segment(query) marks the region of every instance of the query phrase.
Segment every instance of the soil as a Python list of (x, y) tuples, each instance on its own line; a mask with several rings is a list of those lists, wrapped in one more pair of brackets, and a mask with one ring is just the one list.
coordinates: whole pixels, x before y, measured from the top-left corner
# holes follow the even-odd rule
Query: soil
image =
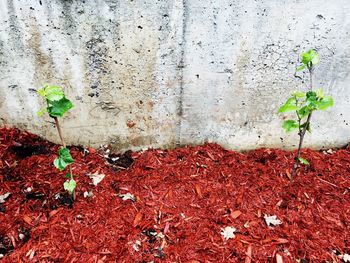
[[(59, 172), (52, 164), (59, 146), (48, 142), (32, 134), (14, 129), (2, 128), (0, 132), (0, 195), (11, 193), (0, 206), (0, 252), (3, 256), (2, 262), (191, 262), (342, 262), (341, 255), (350, 252), (350, 149), (346, 148), (325, 152), (306, 149), (303, 154), (310, 162), (310, 166), (300, 168), (296, 177), (291, 181), (289, 177), (295, 152), (289, 152), (277, 149), (260, 149), (244, 153), (226, 150), (215, 144), (180, 148), (173, 150), (151, 150), (106, 156), (93, 149), (85, 149), (81, 147), (70, 147), (75, 162), (72, 166), (77, 185), (75, 201), (62, 190), (66, 172)], [(236, 228), (235, 237), (226, 240), (220, 232), (227, 226)], [(264, 215), (276, 215), (282, 224), (274, 226), (267, 226)], [(90, 178), (91, 174), (105, 174), (103, 180), (95, 186)]]

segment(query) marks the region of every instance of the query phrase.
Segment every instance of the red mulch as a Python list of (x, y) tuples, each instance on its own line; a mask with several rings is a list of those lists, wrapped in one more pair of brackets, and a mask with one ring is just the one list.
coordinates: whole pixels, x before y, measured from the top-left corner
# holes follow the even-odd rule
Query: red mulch
[[(350, 149), (342, 149), (327, 153), (320, 151), (305, 150), (304, 154), (312, 165), (302, 169), (292, 182), (286, 177), (293, 163), (293, 153), (275, 149), (260, 149), (243, 154), (226, 150), (215, 144), (166, 150), (151, 150), (131, 154), (135, 161), (127, 170), (107, 163), (103, 156), (91, 149), (89, 154), (77, 146), (70, 149), (75, 160), (73, 169), (77, 182), (77, 197), (72, 207), (68, 199), (54, 199), (62, 191), (65, 173), (57, 171), (52, 165), (58, 146), (43, 140), (32, 134), (2, 127), (0, 131), (0, 195), (10, 191), (11, 195), (0, 207), (0, 253), (6, 254), (1, 262), (175, 262), (275, 262), (279, 257), (285, 262), (341, 262), (337, 254), (350, 253)], [(220, 233), (227, 225), (237, 228), (236, 238), (225, 241)], [(263, 218), (265, 214), (276, 215), (284, 223), (268, 228)], [(86, 173), (106, 174), (104, 180), (95, 187)], [(136, 196), (136, 201), (129, 200), (123, 201), (119, 195), (130, 192)], [(93, 190), (94, 197), (84, 198), (83, 192)]]

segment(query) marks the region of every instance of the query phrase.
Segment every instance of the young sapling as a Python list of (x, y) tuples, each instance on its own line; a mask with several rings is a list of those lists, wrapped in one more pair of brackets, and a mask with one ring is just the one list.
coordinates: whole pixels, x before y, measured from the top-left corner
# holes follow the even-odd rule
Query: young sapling
[(53, 117), (55, 124), (56, 128), (61, 141), (62, 146), (58, 152), (58, 157), (54, 161), (54, 166), (62, 172), (68, 165), (69, 171), (66, 176), (67, 180), (63, 184), (65, 190), (75, 198), (75, 193), (76, 183), (72, 171), (71, 165), (74, 161), (70, 153), (70, 151), (66, 146), (66, 144), (64, 140), (59, 122), (58, 117), (63, 117), (64, 114), (73, 107), (72, 102), (66, 98), (64, 93), (61, 87), (55, 86), (45, 85), (43, 88), (38, 90), (38, 94), (43, 97), (46, 101), (47, 106), (38, 112), (39, 117), (40, 116), (47, 112), (52, 119)]
[(293, 92), (284, 104), (278, 109), (278, 113), (295, 112), (295, 118), (286, 120), (283, 122), (282, 126), (286, 132), (290, 132), (296, 130), (298, 131), (299, 141), (298, 148), (293, 167), (291, 178), (295, 176), (300, 163), (305, 165), (309, 165), (309, 161), (302, 157), (301, 156), (301, 151), (306, 131), (311, 132), (310, 124), (312, 113), (317, 110), (325, 110), (333, 105), (333, 100), (331, 96), (326, 96), (322, 89), (313, 90), (313, 74), (315, 65), (319, 63), (319, 55), (315, 50), (311, 49), (310, 50), (301, 54), (301, 59), (302, 65), (295, 71), (307, 70), (309, 74), (309, 88), (307, 92), (303, 92), (299, 91)]

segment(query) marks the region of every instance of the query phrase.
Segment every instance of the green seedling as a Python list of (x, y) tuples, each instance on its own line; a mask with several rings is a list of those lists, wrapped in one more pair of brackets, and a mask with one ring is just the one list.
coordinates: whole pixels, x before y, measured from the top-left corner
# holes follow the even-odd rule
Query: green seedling
[(333, 100), (331, 96), (326, 96), (322, 89), (313, 90), (313, 73), (315, 65), (320, 61), (318, 53), (315, 50), (311, 49), (310, 50), (301, 54), (301, 59), (302, 65), (295, 71), (308, 70), (310, 81), (308, 92), (297, 91), (291, 94), (291, 95), (283, 105), (278, 109), (278, 113), (295, 112), (295, 118), (289, 119), (283, 122), (282, 126), (286, 132), (298, 131), (299, 141), (298, 149), (291, 175), (292, 179), (295, 175), (300, 163), (304, 165), (309, 165), (309, 161), (306, 159), (301, 157), (301, 151), (304, 138), (306, 131), (311, 132), (311, 126), (310, 124), (312, 113), (318, 110), (325, 110), (333, 105)]
[(61, 142), (62, 146), (58, 152), (58, 157), (54, 161), (54, 166), (61, 171), (62, 171), (69, 167), (69, 172), (66, 176), (67, 180), (63, 184), (65, 190), (75, 198), (75, 193), (76, 183), (73, 176), (71, 165), (74, 161), (71, 155), (69, 150), (66, 146), (66, 144), (63, 138), (62, 132), (59, 124), (58, 117), (63, 117), (63, 115), (73, 107), (72, 102), (66, 98), (63, 91), (61, 87), (55, 86), (46, 85), (42, 88), (37, 91), (39, 95), (43, 97), (46, 101), (47, 106), (38, 112), (39, 117), (40, 116), (47, 112), (52, 119), (53, 117)]

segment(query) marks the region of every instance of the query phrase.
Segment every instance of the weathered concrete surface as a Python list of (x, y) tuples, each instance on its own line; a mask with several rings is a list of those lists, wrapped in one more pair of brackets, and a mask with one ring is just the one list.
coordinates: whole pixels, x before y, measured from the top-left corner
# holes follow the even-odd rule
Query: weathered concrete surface
[(185, 35), (186, 45), (183, 104), (184, 114), (181, 126), (182, 143), (200, 143), (206, 140), (213, 141), (235, 148), (251, 148), (269, 146), (289, 146), (297, 143), (297, 135), (286, 137), (281, 128), (281, 117), (274, 113), (292, 90), (306, 87), (300, 79), (293, 77), (300, 52), (311, 47), (316, 47), (321, 56), (321, 64), (316, 71), (316, 86), (321, 87), (334, 96), (336, 105), (330, 112), (314, 114), (315, 123), (312, 135), (307, 135), (305, 144), (317, 147), (346, 144), (350, 138), (350, 130), (348, 124), (350, 120), (349, 112), (350, 80), (349, 74), (350, 70), (350, 22), (348, 14), (350, 10), (350, 1), (343, 0), (331, 1), (308, 0), (298, 1), (228, 1), (208, 1), (194, 0), (188, 1), (187, 10), (188, 17)]
[(240, 150), (261, 147), (290, 147), (296, 143), (296, 134), (286, 136), (281, 128), (281, 116), (276, 115), (276, 110), (292, 90), (305, 87), (302, 80), (293, 76), (300, 52), (314, 46), (321, 55), (321, 64), (315, 72), (315, 84), (333, 95), (336, 105), (331, 111), (314, 115), (314, 132), (306, 138), (306, 145), (317, 147), (340, 146), (350, 141), (349, 117), (350, 77), (350, 17), (350, 1), (293, 0), (289, 1), (265, 0), (230, 1), (198, 0), (139, 1), (96, 0), (76, 1), (70, 0), (38, 1), (0, 0), (0, 125), (11, 125), (26, 129), (57, 142), (58, 138), (50, 117), (40, 118), (35, 114), (44, 104), (34, 91), (45, 83), (60, 84), (76, 106), (64, 119), (62, 124), (67, 141), (71, 144), (81, 144), (97, 146), (111, 142), (116, 149), (137, 149), (149, 147), (172, 147), (182, 144), (195, 144), (211, 141), (217, 142), (226, 147)]
[(2, 122), (30, 130), (51, 139), (59, 141), (49, 116), (43, 119), (36, 116), (36, 112), (43, 104), (40, 98), (36, 95), (35, 90), (45, 83), (55, 83), (63, 86), (68, 97), (73, 100), (75, 107), (64, 119), (62, 124), (67, 142), (74, 144), (90, 144), (96, 146), (110, 141), (119, 149), (142, 146), (173, 146), (176, 141), (178, 94), (181, 81), (181, 72), (177, 67), (181, 59), (181, 48), (178, 48), (182, 40), (182, 4), (177, 1), (164, 1), (160, 2), (148, 1), (24, 1), (0, 0), (1, 82), (0, 82)]

